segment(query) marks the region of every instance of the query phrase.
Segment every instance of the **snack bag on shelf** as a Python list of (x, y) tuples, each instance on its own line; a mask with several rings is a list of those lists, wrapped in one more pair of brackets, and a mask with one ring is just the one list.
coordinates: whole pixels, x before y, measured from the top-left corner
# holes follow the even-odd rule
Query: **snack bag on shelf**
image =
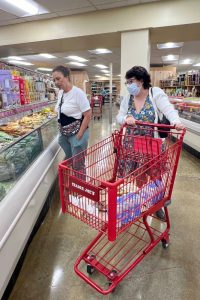
[(28, 104), (30, 103), (30, 98), (29, 87), (29, 83), (28, 79), (25, 79), (24, 83), (25, 89), (25, 103)]

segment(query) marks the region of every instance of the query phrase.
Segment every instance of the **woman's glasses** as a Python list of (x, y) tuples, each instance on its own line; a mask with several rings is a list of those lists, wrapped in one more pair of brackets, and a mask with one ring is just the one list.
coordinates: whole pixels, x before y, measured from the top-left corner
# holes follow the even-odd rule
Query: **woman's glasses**
[(129, 78), (131, 79), (126, 80), (125, 85), (132, 84), (132, 83), (137, 81), (137, 79), (133, 78)]

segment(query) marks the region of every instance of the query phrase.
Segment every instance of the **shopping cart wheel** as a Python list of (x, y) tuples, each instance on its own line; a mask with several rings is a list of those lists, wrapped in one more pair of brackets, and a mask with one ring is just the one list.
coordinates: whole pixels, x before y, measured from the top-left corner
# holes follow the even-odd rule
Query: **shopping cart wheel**
[(165, 249), (169, 247), (169, 244), (167, 240), (166, 239), (162, 239), (161, 241), (162, 243), (162, 247)]
[[(93, 266), (89, 264), (87, 264), (87, 273), (91, 275), (93, 274), (94, 270), (95, 270)], [(95, 260), (95, 255), (91, 255), (88, 257), (91, 262), (94, 258)]]
[[(112, 269), (109, 275), (109, 278), (108, 283), (110, 287), (113, 281), (112, 279), (114, 279), (117, 275), (117, 271), (113, 269), (113, 271)], [(115, 290), (115, 287), (112, 291), (112, 294)]]
[(92, 275), (94, 271), (94, 267), (88, 264), (87, 267), (87, 273), (90, 275)]

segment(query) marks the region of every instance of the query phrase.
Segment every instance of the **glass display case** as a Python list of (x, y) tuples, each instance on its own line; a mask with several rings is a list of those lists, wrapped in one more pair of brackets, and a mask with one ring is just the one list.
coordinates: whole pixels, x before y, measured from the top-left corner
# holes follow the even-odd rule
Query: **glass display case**
[(54, 140), (58, 133), (57, 126), (57, 122), (56, 117), (47, 121), (39, 127), (33, 130), (27, 134), (22, 137), (18, 138), (13, 142), (4, 147), (0, 151), (0, 202), (4, 198), (17, 182), (23, 175), (38, 157), (50, 144)]
[(175, 108), (178, 110), (179, 114), (180, 117), (184, 119), (189, 120), (196, 123), (200, 124), (200, 98), (176, 98), (170, 97), (170, 101), (174, 104)]

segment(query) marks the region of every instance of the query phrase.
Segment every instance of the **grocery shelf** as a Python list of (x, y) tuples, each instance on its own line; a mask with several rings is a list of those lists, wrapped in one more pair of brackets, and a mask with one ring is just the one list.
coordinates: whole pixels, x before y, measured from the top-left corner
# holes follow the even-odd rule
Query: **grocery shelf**
[(21, 118), (34, 112), (42, 111), (41, 110), (42, 108), (47, 107), (56, 103), (56, 101), (46, 101), (42, 102), (37, 102), (21, 106), (9, 109), (1, 110), (0, 111), (0, 125), (2, 125), (6, 124), (11, 121), (15, 121), (17, 119)]

